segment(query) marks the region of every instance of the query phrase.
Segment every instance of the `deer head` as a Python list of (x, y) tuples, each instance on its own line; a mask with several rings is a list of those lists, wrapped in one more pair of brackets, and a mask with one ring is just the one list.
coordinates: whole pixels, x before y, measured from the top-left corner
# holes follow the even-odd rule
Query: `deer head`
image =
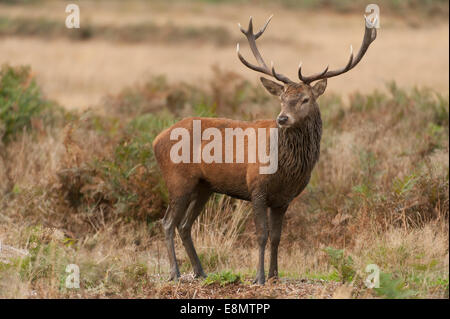
[[(344, 73), (355, 67), (361, 60), (370, 45), (376, 39), (376, 29), (368, 26), (375, 25), (375, 22), (369, 23), (366, 16), (365, 31), (361, 47), (355, 58), (353, 55), (353, 49), (350, 45), (350, 56), (348, 62), (343, 68), (336, 70), (329, 70), (328, 65), (322, 72), (309, 76), (302, 75), (302, 62), (298, 68), (298, 75), (300, 82), (294, 82), (287, 77), (276, 72), (272, 61), (270, 69), (265, 63), (256, 45), (256, 40), (263, 34), (269, 23), (272, 17), (271, 15), (260, 31), (254, 34), (253, 29), (252, 17), (250, 17), (248, 29), (244, 30), (239, 23), (240, 30), (246, 36), (252, 52), (257, 61), (258, 65), (253, 65), (244, 59), (239, 50), (239, 42), (237, 45), (237, 51), (238, 57), (244, 65), (253, 70), (270, 76), (283, 84), (261, 77), (260, 80), (268, 92), (280, 98), (281, 104), (281, 111), (277, 118), (277, 123), (279, 127), (294, 127), (298, 125), (318, 108), (316, 100), (319, 96), (323, 94), (327, 85), (327, 79)], [(315, 81), (319, 81), (313, 85), (310, 84)]]

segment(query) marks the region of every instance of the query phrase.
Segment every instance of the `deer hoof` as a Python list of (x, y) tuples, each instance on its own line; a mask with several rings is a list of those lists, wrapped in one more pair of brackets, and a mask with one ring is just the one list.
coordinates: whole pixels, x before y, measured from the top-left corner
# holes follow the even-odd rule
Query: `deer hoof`
[(205, 278), (208, 276), (202, 271), (198, 272), (195, 272), (194, 274), (194, 278)]
[(269, 276), (271, 275), (269, 275), (268, 279), (268, 283), (275, 283), (279, 282), (279, 277), (276, 275)]
[(253, 284), (264, 285), (265, 283), (265, 278), (260, 276), (258, 276), (254, 279)]
[(171, 272), (170, 276), (168, 281), (177, 281), (179, 280), (181, 276), (179, 272)]

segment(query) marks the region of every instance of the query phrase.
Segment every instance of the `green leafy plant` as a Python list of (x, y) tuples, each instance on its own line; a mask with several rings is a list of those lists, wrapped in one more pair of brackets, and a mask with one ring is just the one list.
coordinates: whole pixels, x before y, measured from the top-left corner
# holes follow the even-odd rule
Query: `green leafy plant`
[(207, 285), (218, 284), (221, 286), (225, 286), (230, 284), (239, 283), (241, 282), (241, 276), (230, 271), (225, 271), (223, 272), (211, 274), (204, 280), (204, 285)]
[(345, 256), (344, 250), (332, 248), (333, 247), (328, 247), (322, 250), (327, 254), (330, 264), (335, 268), (338, 274), (340, 279), (343, 283), (350, 282), (354, 279), (356, 272), (354, 268), (354, 264), (353, 260), (351, 256)]
[(205, 103), (199, 103), (194, 106), (194, 111), (197, 116), (204, 117), (216, 117), (216, 105), (214, 104), (210, 105)]
[(55, 119), (55, 114), (56, 108), (54, 104), (43, 98), (40, 89), (33, 78), (29, 66), (13, 67), (4, 65), (0, 71), (0, 138), (4, 143), (8, 143), (24, 130), (29, 129), (33, 126), (42, 126)]
[[(118, 214), (125, 213), (142, 217), (146, 214), (152, 220), (158, 217), (162, 210), (160, 206), (167, 201), (167, 192), (157, 167), (153, 152), (152, 143), (157, 134), (173, 123), (174, 118), (167, 114), (158, 114), (158, 116), (151, 114), (145, 114), (132, 120), (127, 127), (125, 136), (117, 145), (111, 158), (95, 162), (94, 167), (100, 179), (99, 185), (107, 185), (101, 189), (107, 192), (102, 196), (112, 203), (114, 212)], [(97, 189), (94, 184), (92, 195), (96, 194)], [(98, 202), (94, 197), (92, 202)], [(157, 208), (154, 212), (151, 207)]]
[(390, 299), (403, 299), (415, 296), (417, 293), (412, 290), (407, 288), (404, 281), (400, 278), (396, 279), (393, 278), (392, 274), (386, 273), (380, 273), (380, 288), (374, 288), (375, 292), (380, 296)]
[(394, 180), (393, 185), (393, 189), (396, 195), (401, 196), (406, 194), (413, 188), (417, 181), (417, 176), (413, 173), (402, 178), (398, 178)]

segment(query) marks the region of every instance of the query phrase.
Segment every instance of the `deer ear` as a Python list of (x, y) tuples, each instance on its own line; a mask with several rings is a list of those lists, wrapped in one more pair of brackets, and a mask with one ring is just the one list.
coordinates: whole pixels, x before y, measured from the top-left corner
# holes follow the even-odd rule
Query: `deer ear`
[(280, 96), (284, 88), (283, 86), (273, 81), (267, 79), (263, 77), (260, 77), (260, 79), (262, 83), (268, 92), (276, 96)]
[(327, 79), (323, 79), (319, 81), (312, 87), (313, 93), (315, 97), (316, 98), (323, 94), (327, 86)]

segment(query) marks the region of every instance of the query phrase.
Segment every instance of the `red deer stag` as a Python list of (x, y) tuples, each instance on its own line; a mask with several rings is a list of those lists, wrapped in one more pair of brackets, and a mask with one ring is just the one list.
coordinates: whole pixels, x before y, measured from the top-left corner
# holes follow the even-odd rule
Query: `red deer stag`
[[(303, 76), (300, 63), (298, 70), (299, 83), (294, 82), (285, 76), (276, 72), (273, 65), (269, 68), (263, 59), (256, 45), (256, 40), (262, 35), (270, 21), (270, 17), (260, 31), (254, 34), (251, 17), (246, 31), (239, 25), (242, 32), (246, 37), (258, 65), (251, 64), (240, 55), (238, 43), (237, 50), (238, 58), (246, 67), (274, 78), (283, 85), (262, 77), (260, 80), (269, 93), (278, 97), (281, 102), (281, 111), (276, 120), (262, 120), (249, 122), (218, 118), (186, 118), (160, 133), (153, 142), (154, 152), (169, 193), (169, 206), (162, 221), (171, 268), (170, 280), (180, 278), (174, 246), (174, 235), (177, 228), (193, 268), (195, 277), (204, 277), (205, 275), (191, 239), (191, 227), (210, 196), (214, 192), (224, 194), (240, 199), (251, 201), (259, 246), (259, 259), (255, 283), (265, 284), (264, 261), (265, 247), (270, 233), (270, 259), (269, 278), (278, 276), (277, 257), (284, 215), (291, 201), (302, 192), (309, 182), (312, 170), (319, 158), (322, 123), (320, 111), (316, 99), (325, 92), (328, 78), (340, 75), (354, 68), (360, 61), (370, 45), (376, 38), (376, 29), (371, 27), (366, 17), (365, 34), (359, 51), (355, 58), (352, 51), (346, 66), (337, 70), (328, 70), (309, 76)], [(277, 168), (275, 172), (261, 173), (262, 160), (250, 161), (250, 148), (254, 149), (256, 142), (248, 133), (240, 144), (247, 153), (247, 161), (238, 160), (239, 154), (233, 154), (234, 149), (219, 138), (219, 147), (214, 149), (213, 157), (220, 160), (199, 160), (198, 155), (202, 151), (194, 148), (195, 142), (189, 142), (185, 160), (172, 160), (170, 155), (178, 153), (172, 149), (179, 142), (176, 137), (182, 136), (181, 130), (190, 136), (202, 134), (199, 147), (204, 149), (211, 138), (214, 130), (224, 136), (229, 129), (248, 132), (255, 129), (260, 136), (266, 130), (275, 129), (277, 134), (269, 134), (269, 138), (277, 136)], [(227, 152), (231, 152), (233, 161), (222, 162), (220, 157)], [(267, 150), (268, 140), (259, 147)]]

